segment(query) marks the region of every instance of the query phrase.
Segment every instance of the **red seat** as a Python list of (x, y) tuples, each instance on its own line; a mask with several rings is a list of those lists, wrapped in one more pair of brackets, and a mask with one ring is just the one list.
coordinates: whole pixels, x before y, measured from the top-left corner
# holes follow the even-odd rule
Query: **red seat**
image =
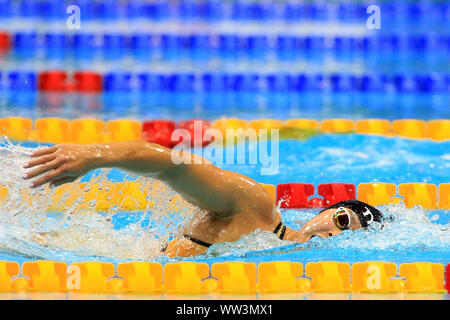
[(324, 205), (327, 206), (334, 204), (341, 201), (348, 200), (354, 200), (356, 195), (355, 188), (354, 184), (334, 183), (330, 183), (328, 184), (320, 184), (318, 187), (318, 194), (324, 197)]
[(161, 120), (150, 120), (143, 122), (142, 131), (142, 136), (144, 140), (150, 142), (159, 144), (166, 147), (172, 147), (171, 139), (171, 135), (175, 128), (175, 124), (173, 121)]
[[(177, 129), (184, 129), (188, 131), (190, 135), (191, 143), (191, 147), (200, 147), (200, 146), (204, 147), (211, 143), (214, 139), (206, 139), (204, 135), (206, 131), (212, 126), (209, 121), (197, 119), (192, 120), (180, 121), (177, 126)], [(179, 140), (171, 142), (175, 145), (183, 141), (184, 136), (177, 139)]]
[(281, 199), (285, 200), (280, 204), (280, 208), (308, 208), (308, 197), (314, 194), (314, 185), (310, 184), (298, 183), (287, 183), (285, 184), (278, 184), (276, 192), (277, 201), (276, 199), (277, 205)]

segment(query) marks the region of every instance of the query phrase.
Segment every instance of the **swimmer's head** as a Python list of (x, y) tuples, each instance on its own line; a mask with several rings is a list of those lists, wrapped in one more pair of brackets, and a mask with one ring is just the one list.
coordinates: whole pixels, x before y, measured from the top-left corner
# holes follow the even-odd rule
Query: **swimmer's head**
[(345, 230), (354, 230), (362, 228), (367, 228), (372, 222), (380, 222), (383, 214), (373, 206), (357, 200), (348, 200), (339, 202), (328, 207), (323, 210), (316, 216), (305, 224), (300, 231), (299, 241), (303, 242), (309, 240), (315, 236), (326, 238), (336, 235)]

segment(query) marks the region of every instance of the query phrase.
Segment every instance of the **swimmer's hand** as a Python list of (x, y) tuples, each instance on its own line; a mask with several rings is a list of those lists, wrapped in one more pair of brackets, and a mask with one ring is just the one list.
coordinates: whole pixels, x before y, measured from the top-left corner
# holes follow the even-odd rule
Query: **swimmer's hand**
[(61, 144), (35, 151), (31, 156), (34, 159), (24, 164), (24, 168), (35, 168), (24, 175), (23, 179), (31, 179), (40, 176), (39, 178), (32, 182), (31, 187), (37, 187), (49, 182), (51, 186), (58, 186), (65, 183), (73, 182), (79, 177), (85, 174), (91, 170), (95, 169), (95, 161), (97, 157), (95, 148), (91, 145)]

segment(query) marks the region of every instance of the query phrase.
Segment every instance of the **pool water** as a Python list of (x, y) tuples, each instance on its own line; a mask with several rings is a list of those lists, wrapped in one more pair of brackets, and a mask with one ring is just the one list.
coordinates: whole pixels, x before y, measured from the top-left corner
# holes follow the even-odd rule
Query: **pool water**
[[(298, 244), (280, 240), (270, 232), (256, 231), (233, 243), (215, 244), (203, 255), (192, 258), (168, 258), (159, 253), (161, 246), (177, 232), (179, 226), (190, 217), (203, 215), (200, 210), (181, 206), (168, 208), (175, 193), (165, 188), (151, 200), (154, 204), (153, 209), (146, 212), (77, 212), (69, 209), (63, 212), (45, 212), (45, 208), (51, 205), (49, 196), (31, 204), (21, 202), (21, 193), (45, 194), (43, 188), (32, 190), (27, 187), (27, 183), (20, 178), (25, 170), (21, 167), (34, 145), (28, 143), (21, 146), (4, 141), (0, 145), (1, 166), (0, 185), (8, 185), (9, 193), (16, 195), (0, 204), (0, 260), (21, 261), (43, 259), (71, 262), (90, 260), (109, 261), (114, 263), (131, 260), (143, 260), (165, 262), (187, 260), (211, 263), (223, 261), (246, 261), (253, 262), (283, 260), (306, 262), (329, 260), (349, 262), (379, 260), (400, 263), (418, 261), (446, 263), (450, 260), (450, 213), (446, 210), (425, 210), (420, 207), (408, 209), (402, 204), (379, 206), (387, 218), (384, 227), (375, 226), (370, 230), (346, 231), (339, 235), (328, 239), (315, 238), (307, 243)], [(450, 142), (437, 142), (352, 134), (344, 135), (330, 135), (320, 134), (305, 140), (281, 140), (279, 144), (279, 172), (272, 175), (261, 175), (261, 165), (245, 165), (217, 164), (221, 167), (247, 175), (259, 182), (270, 184), (291, 182), (320, 183), (341, 182), (357, 184), (367, 182), (385, 182), (392, 183), (423, 182), (435, 184), (446, 183), (450, 178)], [(284, 222), (294, 228), (298, 228), (319, 210), (281, 210)], [(88, 181), (98, 177), (118, 181), (136, 178), (116, 169), (105, 172), (97, 171), (84, 177), (81, 181)], [(39, 238), (38, 232), (50, 232), (50, 236), (43, 241)], [(247, 150), (257, 148), (256, 144), (249, 144)], [(203, 153), (198, 148), (195, 153)]]

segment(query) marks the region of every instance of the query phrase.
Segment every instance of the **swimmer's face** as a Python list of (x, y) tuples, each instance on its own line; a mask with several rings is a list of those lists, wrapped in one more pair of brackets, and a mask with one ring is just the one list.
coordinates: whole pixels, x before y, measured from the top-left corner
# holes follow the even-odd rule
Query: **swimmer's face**
[[(315, 236), (326, 238), (337, 235), (343, 231), (337, 227), (333, 220), (333, 216), (337, 209), (329, 209), (322, 212), (306, 223), (299, 232), (300, 234), (298, 240), (300, 242), (305, 242), (310, 240)], [(359, 220), (356, 215), (352, 210), (348, 209), (350, 213), (351, 220), (350, 225), (350, 230), (354, 230), (358, 229), (362, 227)]]

